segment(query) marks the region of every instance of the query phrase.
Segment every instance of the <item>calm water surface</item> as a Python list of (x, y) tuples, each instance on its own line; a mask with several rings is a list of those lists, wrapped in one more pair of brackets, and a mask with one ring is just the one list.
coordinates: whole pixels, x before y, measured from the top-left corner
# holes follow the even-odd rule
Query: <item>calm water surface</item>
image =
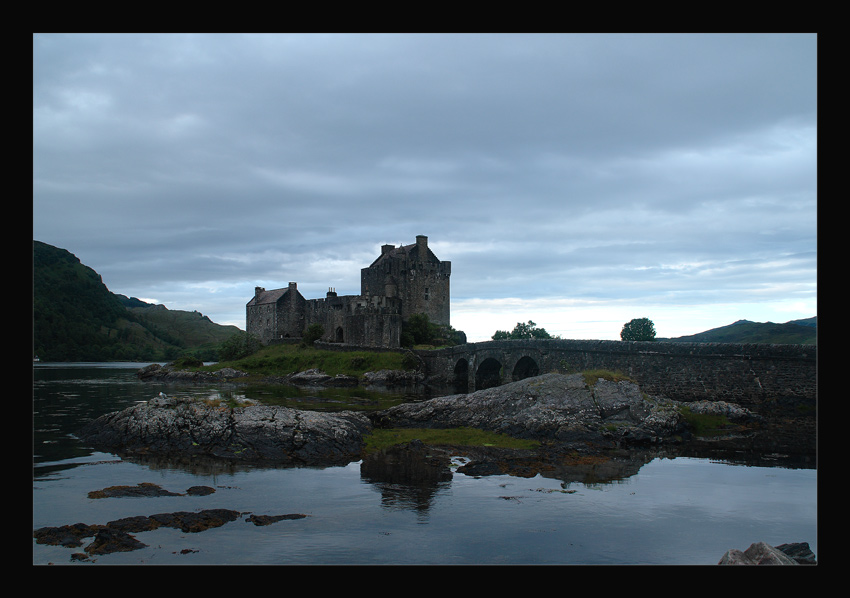
[[(78, 564), (235, 564), (715, 564), (728, 548), (744, 549), (757, 540), (775, 544), (806, 541), (817, 555), (817, 471), (811, 468), (744, 466), (709, 459), (651, 457), (631, 475), (615, 480), (591, 484), (541, 477), (488, 476), (476, 478), (455, 472), (449, 481), (414, 487), (371, 480), (362, 475), (359, 461), (343, 467), (313, 468), (234, 467), (224, 464), (187, 468), (161, 462), (133, 462), (91, 449), (73, 437), (73, 431), (90, 419), (153, 397), (161, 391), (171, 395), (250, 395), (252, 391), (233, 386), (171, 385), (139, 382), (134, 373), (145, 364), (39, 364), (34, 367), (33, 529), (77, 523), (101, 524), (124, 517), (216, 508), (232, 509), (247, 514), (234, 522), (196, 534), (165, 527), (133, 535), (148, 548), (99, 556)], [(88, 492), (115, 485), (134, 485), (147, 481), (179, 494), (194, 485), (212, 486), (217, 491), (207, 496), (88, 499)], [(72, 564), (71, 555), (83, 549), (41, 545), (33, 543), (33, 564)], [(258, 527), (246, 520), (248, 513), (271, 515), (302, 513), (308, 517)]]

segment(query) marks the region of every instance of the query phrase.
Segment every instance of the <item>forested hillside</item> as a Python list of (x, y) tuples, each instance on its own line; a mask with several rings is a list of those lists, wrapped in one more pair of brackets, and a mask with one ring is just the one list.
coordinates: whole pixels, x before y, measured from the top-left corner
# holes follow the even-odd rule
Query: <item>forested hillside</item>
[(817, 344), (817, 317), (799, 320), (784, 323), (756, 322), (741, 320), (729, 325), (709, 330), (698, 334), (667, 339), (657, 339), (675, 342), (705, 342), (728, 343), (799, 344)]
[(38, 241), (33, 241), (33, 354), (43, 361), (169, 361), (183, 355), (191, 355), (204, 360), (216, 360), (216, 347), (239, 330), (235, 327), (215, 324), (200, 313), (171, 310), (110, 292), (98, 274), (69, 252)]

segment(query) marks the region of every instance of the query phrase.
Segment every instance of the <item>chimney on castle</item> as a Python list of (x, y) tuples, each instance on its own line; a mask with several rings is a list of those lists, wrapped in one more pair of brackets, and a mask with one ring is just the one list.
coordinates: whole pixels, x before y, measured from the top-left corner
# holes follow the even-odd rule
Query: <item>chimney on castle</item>
[(390, 244), (386, 244), (381, 246), (381, 255), (387, 254), (388, 253), (394, 249), (394, 245)]
[(428, 237), (424, 235), (416, 235), (416, 241), (417, 247), (421, 250), (426, 250), (428, 243)]

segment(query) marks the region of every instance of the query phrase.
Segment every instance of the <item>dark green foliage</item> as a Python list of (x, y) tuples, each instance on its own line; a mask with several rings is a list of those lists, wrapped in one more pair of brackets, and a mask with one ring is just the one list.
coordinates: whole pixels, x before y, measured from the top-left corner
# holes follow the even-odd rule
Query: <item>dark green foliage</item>
[(425, 314), (413, 314), (407, 321), (403, 323), (402, 332), (402, 345), (407, 346), (425, 344), (433, 344), (433, 341), (439, 337), (440, 333), (439, 326), (430, 322), (429, 317)]
[(170, 364), (178, 368), (195, 368), (202, 367), (204, 364), (203, 360), (196, 358), (192, 356), (184, 356), (180, 357)]
[(302, 336), (302, 344), (308, 346), (312, 346), (315, 341), (320, 339), (324, 334), (324, 329), (322, 325), (315, 322), (307, 327)]
[(80, 263), (79, 259), (68, 251), (33, 240), (33, 354), (43, 361), (168, 361), (187, 355), (210, 361), (217, 360), (216, 346), (239, 329), (233, 326), (219, 326), (197, 312), (170, 311), (163, 306), (151, 305), (137, 299), (111, 293), (95, 271)]
[(656, 334), (653, 322), (646, 318), (638, 318), (630, 321), (624, 325), (621, 334), (621, 340), (626, 341), (654, 341)]
[(450, 326), (442, 326), (431, 322), (427, 314), (414, 314), (402, 325), (401, 345), (407, 347), (418, 345), (456, 345), (466, 343), (466, 336), (464, 332), (456, 330)]
[(526, 323), (517, 323), (514, 329), (510, 332), (498, 330), (492, 337), (492, 340), (506, 340), (529, 339), (547, 339), (558, 338), (552, 336), (543, 328), (538, 328), (534, 322), (530, 320)]
[(249, 356), (257, 352), (262, 346), (261, 341), (255, 335), (240, 331), (232, 336), (219, 347), (218, 354), (220, 361), (231, 361), (241, 359)]
[(467, 343), (467, 337), (464, 331), (457, 330), (450, 326), (446, 327), (451, 346), (458, 345)]
[(227, 366), (236, 368), (257, 376), (282, 376), (311, 369), (318, 369), (332, 376), (342, 374), (358, 377), (369, 371), (376, 371), (384, 369), (398, 370), (406, 368), (402, 353), (393, 351), (338, 351), (318, 349), (314, 347), (300, 347), (294, 344), (271, 344), (263, 347), (255, 353), (247, 357), (232, 361), (223, 361), (214, 366), (207, 366), (212, 370)]
[(34, 240), (33, 249), (33, 325), (34, 353), (44, 361), (59, 360), (97, 361), (111, 358), (120, 351), (122, 336), (118, 321), (126, 317), (126, 310), (119, 300), (111, 294), (95, 271), (81, 264), (76, 257), (64, 250)]
[(405, 370), (418, 370), (421, 364), (420, 361), (414, 353), (410, 352), (406, 352), (403, 357), (402, 361), (402, 365)]

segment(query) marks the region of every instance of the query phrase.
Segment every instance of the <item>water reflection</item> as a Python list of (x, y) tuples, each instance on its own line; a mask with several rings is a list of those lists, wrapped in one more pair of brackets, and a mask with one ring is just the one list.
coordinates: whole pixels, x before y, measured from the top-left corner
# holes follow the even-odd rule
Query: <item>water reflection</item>
[[(133, 366), (118, 367), (34, 368), (34, 450), (33, 529), (83, 522), (93, 524), (155, 513), (197, 511), (217, 507), (262, 515), (309, 513), (306, 518), (265, 527), (235, 523), (204, 534), (173, 534), (159, 530), (146, 540), (147, 550), (112, 554), (90, 560), (106, 564), (488, 564), (712, 564), (729, 548), (743, 549), (759, 539), (775, 544), (806, 540), (817, 554), (817, 497), (815, 456), (798, 456), (778, 448), (765, 451), (718, 450), (716, 445), (661, 448), (641, 451), (512, 453), (489, 449), (395, 448), (340, 467), (283, 467), (216, 460), (179, 460), (97, 453), (74, 438), (72, 433), (92, 418), (151, 398), (161, 391), (169, 395), (232, 398), (253, 396), (286, 401), (308, 409), (336, 409), (345, 404), (374, 409), (373, 397), (334, 389), (330, 397), (311, 389), (291, 397), (271, 397), (281, 390), (233, 385), (167, 384), (138, 381)], [(212, 495), (90, 500), (88, 492), (113, 485), (134, 485), (150, 481), (176, 493), (195, 485), (214, 487)], [(33, 564), (73, 562), (74, 549), (33, 544)], [(423, 400), (424, 395), (386, 400)]]
[(448, 487), (453, 477), (450, 459), (446, 454), (431, 451), (421, 443), (414, 442), (409, 445), (394, 447), (366, 456), (361, 463), (360, 470), (362, 480), (375, 486), (381, 494), (383, 507), (389, 508), (410, 509), (422, 514), (426, 513), (432, 505), (435, 496), (440, 490)]

